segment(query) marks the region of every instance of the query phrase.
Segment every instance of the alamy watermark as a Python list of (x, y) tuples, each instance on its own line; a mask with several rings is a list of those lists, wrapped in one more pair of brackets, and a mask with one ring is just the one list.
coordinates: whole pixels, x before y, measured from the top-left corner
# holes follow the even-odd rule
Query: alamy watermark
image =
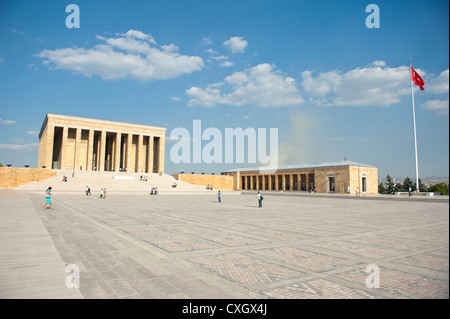
[(366, 8), (366, 13), (370, 13), (366, 18), (365, 23), (367, 28), (371, 29), (372, 28), (380, 28), (380, 10), (377, 4), (368, 4)]
[(380, 288), (380, 271), (379, 267), (375, 264), (368, 264), (364, 272), (369, 273), (369, 275), (366, 279), (365, 283), (367, 288), (371, 289), (374, 288)]
[[(224, 135), (218, 128), (210, 127), (202, 131), (201, 120), (194, 120), (193, 125), (192, 136), (188, 129), (180, 127), (173, 129), (170, 134), (170, 141), (177, 141), (172, 147), (170, 151), (170, 159), (174, 164), (187, 163), (204, 163), (209, 164), (214, 163), (218, 164), (227, 163), (255, 163), (259, 162), (262, 165), (268, 165), (268, 170), (264, 170), (268, 173), (271, 167), (275, 169), (278, 165), (278, 128), (269, 128), (269, 140), (267, 140), (267, 128), (254, 128), (250, 127), (245, 129), (239, 128), (225, 128)], [(208, 141), (206, 145), (202, 145), (203, 141)], [(247, 155), (247, 161), (244, 160)]]
[(66, 6), (65, 12), (69, 13), (70, 12), (66, 19), (66, 27), (70, 29), (73, 28), (80, 28), (80, 10), (77, 4), (70, 4)]
[(66, 268), (66, 272), (70, 274), (66, 277), (66, 287), (69, 288), (74, 288), (79, 289), (80, 287), (80, 271), (79, 267), (75, 264), (69, 264)]

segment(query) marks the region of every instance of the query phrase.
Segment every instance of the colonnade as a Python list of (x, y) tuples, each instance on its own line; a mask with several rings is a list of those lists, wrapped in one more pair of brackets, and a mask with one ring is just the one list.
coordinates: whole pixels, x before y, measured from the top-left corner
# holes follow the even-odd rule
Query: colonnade
[(40, 142), (45, 146), (46, 152), (41, 154), (37, 165), (54, 169), (84, 170), (91, 171), (139, 172), (146, 173), (158, 173), (164, 171), (164, 150), (165, 136), (156, 136), (138, 132), (110, 130), (71, 126), (56, 126), (48, 126), (46, 131)]
[(280, 173), (268, 175), (260, 174), (240, 174), (240, 189), (245, 190), (267, 190), (290, 191), (307, 191), (315, 186), (314, 173), (309, 172), (289, 173)]

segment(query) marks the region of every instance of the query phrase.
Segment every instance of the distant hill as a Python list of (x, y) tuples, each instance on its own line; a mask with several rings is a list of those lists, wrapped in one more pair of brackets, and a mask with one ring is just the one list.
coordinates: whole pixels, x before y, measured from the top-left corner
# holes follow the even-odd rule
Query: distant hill
[(449, 184), (449, 177), (424, 177), (420, 179), (425, 183), (428, 184), (432, 184), (445, 183)]

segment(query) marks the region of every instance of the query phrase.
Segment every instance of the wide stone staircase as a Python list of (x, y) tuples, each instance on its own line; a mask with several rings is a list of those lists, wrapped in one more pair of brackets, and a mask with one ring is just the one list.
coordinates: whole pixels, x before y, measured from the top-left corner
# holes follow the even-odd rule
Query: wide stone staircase
[[(192, 193), (199, 194), (203, 193), (207, 194), (211, 194), (211, 190), (206, 190), (205, 186), (195, 185), (180, 181), (169, 175), (153, 173), (152, 174), (144, 173), (107, 172), (85, 171), (75, 171), (72, 178), (73, 171), (69, 170), (57, 170), (56, 176), (43, 181), (36, 182), (32, 182), (16, 187), (15, 190), (24, 190), (44, 192), (50, 185), (54, 192), (63, 193), (85, 193), (86, 186), (90, 187), (92, 195), (99, 194), (102, 188), (106, 188), (108, 193), (112, 192), (115, 193), (122, 192), (126, 193), (149, 194), (153, 187), (158, 187), (158, 195), (167, 194), (183, 194)], [(148, 181), (141, 181), (140, 176), (146, 176)], [(63, 181), (63, 176), (67, 177), (67, 182)], [(177, 187), (172, 187), (175, 182)]]

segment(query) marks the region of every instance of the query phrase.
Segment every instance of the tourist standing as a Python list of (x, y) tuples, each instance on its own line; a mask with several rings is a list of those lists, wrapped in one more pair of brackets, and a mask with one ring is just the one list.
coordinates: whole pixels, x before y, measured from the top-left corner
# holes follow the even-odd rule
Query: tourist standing
[(359, 195), (359, 189), (360, 188), (356, 187), (356, 197), (360, 196)]
[(258, 192), (257, 196), (258, 202), (259, 207), (258, 205), (259, 209), (260, 208), (262, 207), (262, 203), (263, 197), (261, 193), (259, 192)]
[(218, 194), (218, 202), (221, 203), (221, 192), (219, 189)]
[(46, 206), (49, 205), (50, 209), (53, 210), (51, 199), (51, 195), (52, 195), (51, 193), (52, 187), (48, 187), (48, 188), (45, 193), (46, 199), (46, 203), (44, 205), (43, 210), (46, 209)]

